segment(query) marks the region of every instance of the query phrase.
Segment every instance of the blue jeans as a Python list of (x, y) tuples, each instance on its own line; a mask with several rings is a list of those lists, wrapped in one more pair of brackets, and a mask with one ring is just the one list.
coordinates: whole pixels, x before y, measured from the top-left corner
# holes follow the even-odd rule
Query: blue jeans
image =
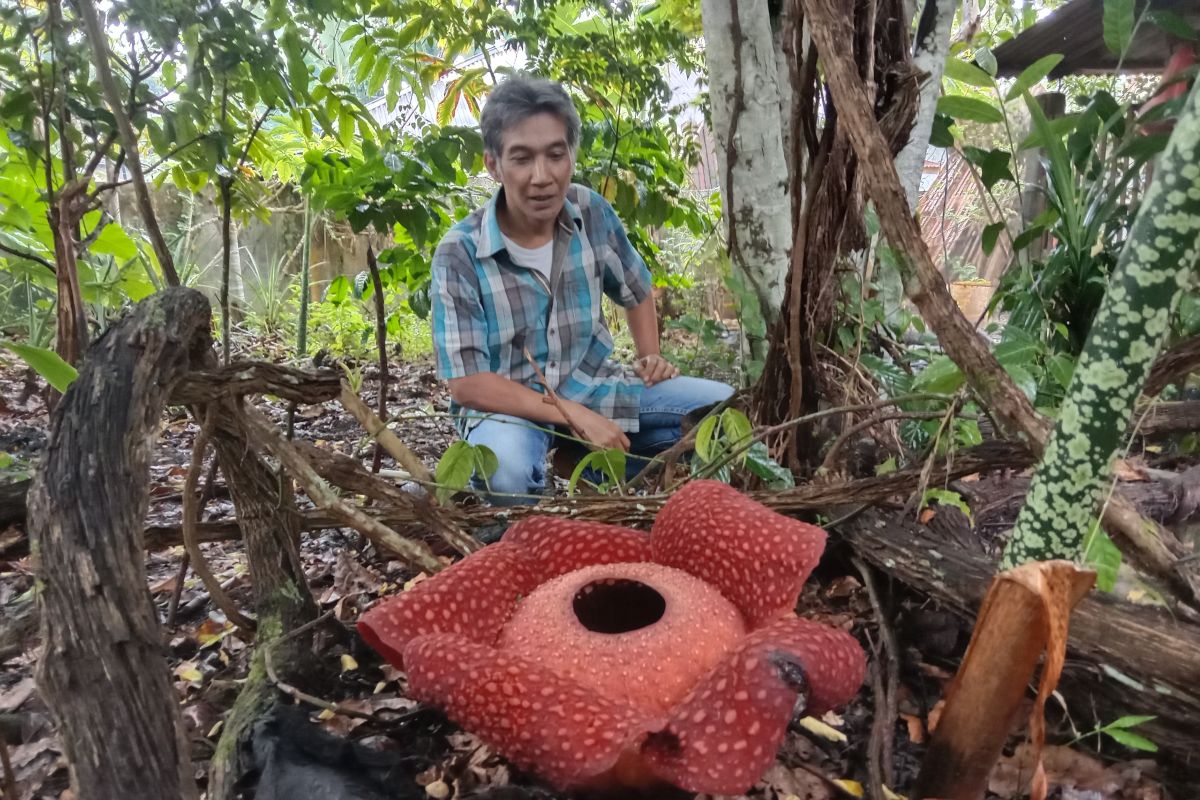
[[(536, 498), (506, 497), (502, 494), (539, 495), (545, 487), (547, 454), (555, 438), (548, 428), (514, 416), (493, 414), (479, 422), (467, 435), (467, 441), (474, 445), (486, 445), (498, 456), (499, 467), (486, 483), (498, 496), (489, 496), (489, 501), (497, 505), (516, 505), (536, 502)], [(733, 389), (729, 385), (708, 379), (680, 376), (643, 389), (640, 402), (639, 431), (628, 435), (631, 444), (628, 471), (633, 475), (647, 464), (649, 458), (665, 450), (680, 438), (682, 417), (693, 410), (723, 401), (733, 394)]]

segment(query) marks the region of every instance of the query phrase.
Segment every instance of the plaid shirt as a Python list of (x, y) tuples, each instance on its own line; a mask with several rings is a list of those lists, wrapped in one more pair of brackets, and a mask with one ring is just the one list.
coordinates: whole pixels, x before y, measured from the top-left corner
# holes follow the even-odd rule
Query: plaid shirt
[[(453, 227), (439, 245), (432, 260), (432, 302), (433, 336), (438, 378), (446, 380), (489, 371), (543, 392), (523, 351), (527, 348), (558, 394), (609, 417), (626, 432), (637, 432), (641, 382), (632, 371), (608, 359), (614, 346), (601, 309), (602, 293), (624, 308), (635, 307), (652, 293), (651, 273), (631, 244), (614, 210), (598, 193), (572, 183), (555, 231), (551, 277), (513, 263), (505, 247), (495, 210), (502, 188), (489, 202)], [(459, 424), (464, 436), (478, 418), (466, 417)]]

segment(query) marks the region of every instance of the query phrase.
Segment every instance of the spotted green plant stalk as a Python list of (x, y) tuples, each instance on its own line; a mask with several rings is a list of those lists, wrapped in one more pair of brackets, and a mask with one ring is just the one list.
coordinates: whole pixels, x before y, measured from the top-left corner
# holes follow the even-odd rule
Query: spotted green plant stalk
[[(1065, 401), (1001, 564), (1006, 569), (1032, 560), (1077, 559), (1111, 478), (1113, 458), (1121, 447), (1134, 406), (1167, 333), (1169, 321), (1184, 287), (1190, 284), (1200, 255), (1200, 91), (1193, 90), (1156, 168), (1156, 174), (1122, 252), (1072, 378)], [(1026, 97), (1036, 124), (1046, 124), (1038, 106)]]

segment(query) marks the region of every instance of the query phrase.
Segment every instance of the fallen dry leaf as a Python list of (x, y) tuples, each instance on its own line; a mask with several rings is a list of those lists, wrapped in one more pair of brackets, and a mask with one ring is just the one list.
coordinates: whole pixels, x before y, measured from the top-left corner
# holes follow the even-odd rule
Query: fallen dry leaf
[[(1155, 778), (1157, 771), (1152, 760), (1140, 760), (1107, 766), (1091, 755), (1068, 747), (1052, 745), (1042, 749), (1042, 762), (1048, 790), (1069, 790), (1075, 792), (1091, 792), (1106, 800), (1162, 800), (1162, 787)], [(989, 779), (988, 790), (1003, 797), (1018, 797), (1027, 791), (1037, 766), (1037, 751), (1030, 742), (1019, 744), (1012, 756), (1003, 756), (997, 763)]]
[(802, 768), (791, 768), (776, 762), (766, 772), (760, 782), (768, 798), (804, 800), (834, 800), (834, 790), (821, 778)]
[(908, 736), (910, 741), (916, 744), (922, 744), (925, 740), (925, 734), (924, 725), (919, 716), (905, 713), (901, 713), (900, 716), (905, 722), (907, 726)]

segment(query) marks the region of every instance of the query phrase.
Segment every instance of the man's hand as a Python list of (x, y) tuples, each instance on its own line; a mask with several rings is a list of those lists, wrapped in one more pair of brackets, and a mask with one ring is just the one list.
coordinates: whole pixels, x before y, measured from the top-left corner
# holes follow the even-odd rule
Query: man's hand
[(676, 377), (680, 374), (679, 370), (658, 353), (638, 358), (634, 363), (634, 373), (649, 387), (666, 380)]
[(630, 441), (619, 426), (610, 419), (578, 403), (559, 399), (569, 415), (570, 423), (578, 427), (581, 437), (603, 449), (618, 449), (629, 451)]

